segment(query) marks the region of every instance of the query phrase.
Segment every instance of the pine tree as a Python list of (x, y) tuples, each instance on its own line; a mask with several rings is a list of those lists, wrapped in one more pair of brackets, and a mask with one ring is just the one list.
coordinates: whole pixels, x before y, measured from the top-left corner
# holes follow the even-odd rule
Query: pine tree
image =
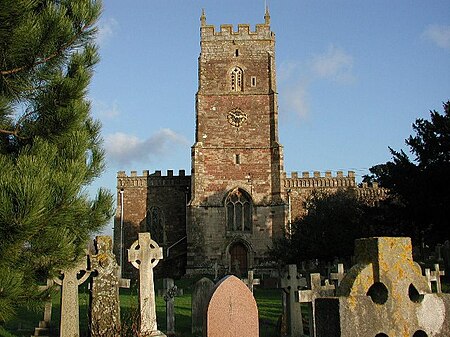
[(0, 324), (14, 316), (17, 307), (33, 301), (37, 295), (37, 282), (56, 275), (82, 255), (89, 237), (104, 226), (112, 216), (112, 195), (101, 188), (94, 199), (90, 199), (85, 189), (104, 169), (104, 156), (99, 135), (101, 125), (90, 116), (90, 104), (86, 98), (87, 90), (98, 56), (94, 42), (96, 22), (101, 12), (101, 3), (96, 0), (0, 0), (0, 222)]

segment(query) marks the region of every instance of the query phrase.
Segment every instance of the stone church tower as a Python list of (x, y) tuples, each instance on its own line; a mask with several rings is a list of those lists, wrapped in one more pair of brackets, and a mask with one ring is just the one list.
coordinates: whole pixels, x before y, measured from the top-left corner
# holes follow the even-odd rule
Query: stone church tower
[(199, 84), (196, 99), (196, 126), (195, 143), (192, 148), (192, 194), (189, 210), (187, 233), (188, 252), (187, 271), (195, 273), (198, 269), (209, 268), (215, 262), (229, 271), (245, 273), (248, 268), (253, 268), (266, 260), (266, 252), (274, 237), (282, 235), (286, 210), (281, 191), (281, 180), (283, 169), (283, 151), (278, 138), (278, 112), (275, 65), (275, 35), (270, 29), (270, 17), (267, 10), (264, 24), (258, 24), (253, 32), (248, 24), (239, 24), (236, 32), (231, 25), (222, 25), (217, 32), (214, 26), (206, 24), (205, 13), (201, 17), (201, 50), (198, 65)]
[(117, 173), (117, 210), (114, 226), (114, 251), (126, 275), (133, 271), (127, 262), (127, 249), (137, 238), (139, 232), (150, 232), (152, 237), (164, 250), (164, 257), (157, 270), (172, 276), (184, 273), (213, 273), (213, 266), (217, 265), (221, 273), (245, 274), (248, 269), (255, 269), (259, 274), (269, 273), (273, 267), (266, 252), (274, 239), (290, 231), (290, 222), (304, 214), (303, 203), (314, 190), (333, 192), (340, 188), (355, 189), (359, 197), (370, 203), (384, 198), (386, 191), (378, 186), (356, 185), (354, 171), (345, 175), (339, 170), (334, 177), (329, 170), (323, 175), (320, 171), (285, 174), (283, 163), (283, 150), (278, 137), (278, 112), (275, 65), (275, 35), (270, 29), (270, 16), (266, 9), (264, 24), (257, 24), (254, 31), (246, 24), (239, 24), (236, 31), (229, 25), (222, 25), (218, 32), (213, 25), (207, 25), (205, 14), (201, 15), (201, 48), (198, 64), (198, 91), (196, 97), (196, 122), (195, 142), (191, 149), (192, 171), (188, 176), (183, 169), (176, 174), (170, 169), (165, 176), (159, 170), (152, 173), (146, 170), (140, 176), (133, 170), (129, 176), (123, 170)]

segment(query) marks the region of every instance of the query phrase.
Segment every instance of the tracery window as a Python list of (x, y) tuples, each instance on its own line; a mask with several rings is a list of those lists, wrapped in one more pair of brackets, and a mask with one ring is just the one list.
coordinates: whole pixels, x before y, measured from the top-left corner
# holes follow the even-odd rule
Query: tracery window
[(238, 67), (234, 67), (231, 72), (231, 91), (238, 92), (243, 90), (243, 73), (242, 69)]
[(147, 226), (147, 231), (151, 233), (151, 238), (159, 244), (161, 245), (165, 243), (164, 216), (163, 211), (158, 207), (152, 207), (148, 210), (146, 222)]
[(231, 231), (250, 231), (252, 226), (252, 203), (251, 198), (245, 191), (238, 189), (234, 189), (227, 197), (225, 203), (226, 209), (227, 225), (227, 229)]

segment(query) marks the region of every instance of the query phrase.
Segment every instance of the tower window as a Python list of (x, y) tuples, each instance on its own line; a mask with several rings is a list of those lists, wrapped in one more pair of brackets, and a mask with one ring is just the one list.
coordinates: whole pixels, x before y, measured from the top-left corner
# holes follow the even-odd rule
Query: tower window
[(227, 222), (227, 226), (228, 230), (233, 231), (250, 231), (252, 226), (252, 205), (251, 198), (245, 191), (238, 189), (231, 191), (225, 201)]
[(235, 56), (238, 57), (239, 55), (239, 49), (236, 49), (235, 52)]
[(235, 92), (242, 91), (243, 87), (243, 73), (242, 69), (238, 67), (234, 67), (231, 72), (231, 90)]
[(241, 162), (240, 158), (240, 154), (235, 154), (235, 164), (240, 164)]
[(252, 76), (251, 79), (251, 86), (254, 87), (256, 86), (256, 76)]

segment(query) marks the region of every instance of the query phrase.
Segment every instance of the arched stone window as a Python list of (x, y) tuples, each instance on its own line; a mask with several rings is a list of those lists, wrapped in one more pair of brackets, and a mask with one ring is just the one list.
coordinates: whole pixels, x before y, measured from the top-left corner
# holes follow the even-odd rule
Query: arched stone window
[(230, 192), (227, 197), (225, 203), (226, 211), (227, 229), (231, 231), (251, 231), (252, 225), (252, 204), (251, 197), (244, 191), (237, 188)]
[(243, 73), (242, 69), (238, 67), (234, 67), (231, 72), (231, 91), (238, 92), (243, 90)]
[(158, 207), (151, 207), (147, 213), (147, 217), (146, 222), (147, 228), (146, 230), (151, 233), (151, 238), (155, 241), (160, 245), (162, 245), (166, 243), (164, 219), (164, 215), (162, 210)]

